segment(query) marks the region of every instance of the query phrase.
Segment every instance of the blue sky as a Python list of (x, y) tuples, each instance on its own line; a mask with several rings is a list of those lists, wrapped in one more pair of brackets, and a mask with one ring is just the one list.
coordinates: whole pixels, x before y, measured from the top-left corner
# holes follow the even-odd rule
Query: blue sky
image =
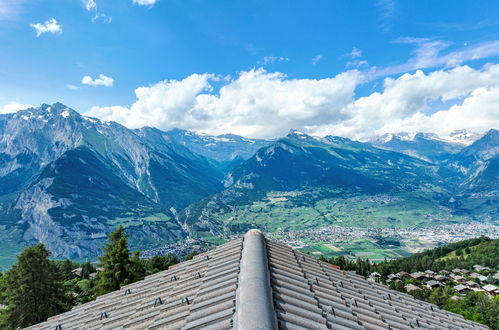
[[(359, 138), (397, 128), (386, 122), (391, 118), (400, 120), (402, 127), (437, 131), (436, 117), (414, 125), (417, 115), (429, 116), (467, 103), (493, 97), (496, 85), (486, 77), (495, 77), (496, 71), (488, 67), (497, 63), (499, 56), (499, 2), (483, 0), (478, 7), (475, 1), (289, 1), (155, 0), (0, 0), (0, 107), (10, 104), (35, 105), (60, 101), (83, 113), (93, 109), (90, 114), (130, 126), (154, 125), (160, 115), (159, 127), (165, 129), (175, 126), (213, 133), (233, 132), (253, 136), (272, 136), (282, 134), (288, 125), (319, 134), (335, 132)], [(390, 99), (385, 86), (391, 77), (397, 82), (404, 73), (414, 75), (418, 68), (425, 73), (418, 86), (427, 85), (432, 73), (451, 76), (435, 83), (437, 87), (459, 77), (465, 86), (456, 86), (454, 90), (422, 91), (413, 105)], [(498, 125), (497, 111), (487, 110), (483, 120), (468, 127), (479, 131)], [(359, 109), (362, 98), (375, 97), (375, 92), (385, 96), (381, 109)], [(269, 128), (254, 124), (252, 114), (262, 116), (274, 111), (275, 116), (267, 118), (266, 123), (286, 118), (282, 124)], [(284, 92), (277, 100), (270, 97), (284, 89), (290, 92), (290, 98), (303, 95), (295, 101), (305, 105), (299, 110), (282, 100), (288, 97)], [(375, 111), (384, 111), (381, 122), (372, 127), (365, 127)], [(459, 115), (460, 124), (447, 129), (462, 129), (467, 119)], [(235, 98), (251, 99), (252, 105), (236, 103)], [(477, 76), (475, 85), (467, 85), (468, 75)], [(264, 86), (270, 82), (266, 90), (253, 90), (251, 86)], [(146, 87), (141, 98), (135, 92), (138, 87)], [(228, 96), (218, 95), (225, 85)], [(310, 89), (323, 91), (309, 96)], [(393, 105), (399, 110), (383, 110)], [(457, 70), (470, 67), (467, 73)], [(221, 121), (230, 123), (220, 126)]]

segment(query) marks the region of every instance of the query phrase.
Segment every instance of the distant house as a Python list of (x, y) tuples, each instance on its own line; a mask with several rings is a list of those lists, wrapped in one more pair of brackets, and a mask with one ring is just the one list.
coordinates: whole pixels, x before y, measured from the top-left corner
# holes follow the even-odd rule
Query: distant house
[(473, 288), (479, 288), (479, 284), (473, 281), (467, 281), (466, 284), (468, 287)]
[(486, 291), (489, 294), (494, 296), (499, 294), (499, 288), (494, 285), (489, 284), (482, 287), (482, 289)]
[(378, 272), (374, 272), (372, 273), (368, 276), (367, 280), (371, 282), (377, 282), (377, 281), (380, 277), (381, 276)]
[(457, 268), (456, 268), (451, 271), (454, 273), (461, 273), (461, 269)]
[(448, 275), (452, 273), (451, 272), (444, 269), (445, 270), (440, 270), (439, 273), (444, 275)]
[(412, 277), (412, 278), (420, 280), (426, 278), (427, 276), (427, 274), (422, 272), (416, 272), (409, 275)]
[(433, 289), (443, 285), (441, 282), (433, 280), (431, 280), (427, 282), (426, 285), (429, 289)]
[(485, 267), (477, 264), (478, 265), (474, 265), (473, 268), (477, 271), (486, 271), (484, 270), (490, 271), (490, 268), (489, 267)]
[(480, 275), (478, 278), (478, 279), (480, 282), (484, 282), (488, 280), (488, 277), (483, 275)]
[(475, 279), (479, 277), (480, 276), (482, 276), (478, 273), (474, 272), (473, 272), (468, 275), (472, 278), (476, 278)]
[(433, 277), (435, 274), (435, 272), (431, 270), (426, 270), (425, 272), (429, 277)]
[(410, 292), (415, 290), (419, 290), (421, 289), (417, 286), (412, 284), (409, 284), (405, 286), (405, 288), (406, 292)]
[(462, 274), (469, 274), (470, 272), (470, 271), (465, 269), (461, 269), (460, 272)]
[(81, 277), (82, 272), (82, 268), (80, 266), (79, 268), (73, 269), (72, 272), (73, 275), (79, 277)]
[(457, 293), (461, 294), (465, 294), (471, 291), (471, 289), (464, 285), (460, 285), (462, 284), (455, 286), (454, 288)]
[(403, 271), (396, 273), (396, 276), (400, 278), (406, 277), (411, 275), (407, 272)]
[(443, 275), (438, 275), (434, 276), (434, 279), (437, 281), (446, 281), (448, 279), (447, 276)]
[(387, 276), (388, 281), (389, 280), (392, 280), (398, 277), (394, 274), (390, 274), (388, 275)]
[(461, 283), (465, 281), (465, 278), (459, 275), (455, 275), (451, 276), (451, 278), (454, 282)]

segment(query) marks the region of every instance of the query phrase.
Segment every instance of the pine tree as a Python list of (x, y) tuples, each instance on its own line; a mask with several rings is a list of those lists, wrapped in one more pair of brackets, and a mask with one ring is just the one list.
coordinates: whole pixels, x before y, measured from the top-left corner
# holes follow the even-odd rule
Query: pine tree
[(48, 259), (50, 253), (41, 242), (36, 245), (25, 249), (17, 258), (17, 262), (4, 276), (1, 290), (3, 291), (7, 308), (2, 311), (4, 326), (10, 329), (14, 329), (18, 327), (26, 327), (44, 321), (49, 317), (67, 311), (70, 307), (70, 299), (65, 293), (62, 279), (57, 267), (54, 263)]
[(103, 256), (99, 258), (101, 263), (103, 270), (98, 273), (98, 279), (96, 287), (96, 294), (100, 295), (120, 289), (120, 287), (133, 282), (144, 277), (142, 272), (140, 275), (140, 267), (135, 265), (138, 255), (132, 260), (128, 246), (127, 236), (125, 234), (123, 225), (108, 236), (109, 242), (105, 247)]

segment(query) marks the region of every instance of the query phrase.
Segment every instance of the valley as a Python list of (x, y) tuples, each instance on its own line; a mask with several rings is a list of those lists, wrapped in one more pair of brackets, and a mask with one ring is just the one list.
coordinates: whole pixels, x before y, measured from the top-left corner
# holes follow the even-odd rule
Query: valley
[[(43, 242), (56, 258), (68, 257), (77, 260), (93, 260), (99, 255), (107, 235), (119, 225), (125, 226), (132, 250), (142, 250), (146, 256), (169, 251), (187, 253), (220, 244), (253, 228), (258, 228), (270, 235), (313, 254), (359, 256), (378, 260), (403, 256), (447, 241), (444, 234), (441, 239), (429, 240), (432, 230), (452, 230), (453, 226), (475, 224), (496, 227), (499, 220), (499, 155), (499, 131), (491, 130), (482, 136), (460, 132), (455, 135), (467, 139), (450, 142), (431, 134), (394, 134), (360, 142), (337, 136), (315, 137), (293, 130), (285, 137), (273, 140), (251, 139), (229, 134), (214, 136), (176, 129), (167, 132), (147, 127), (132, 130), (118, 124), (83, 116), (59, 102), (0, 116), (0, 246), (4, 252), (0, 257), (0, 267), (7, 267), (15, 261), (15, 255), (25, 247), (36, 242)], [(409, 236), (407, 231), (426, 233), (420, 237)], [(295, 243), (292, 237), (301, 237)]]

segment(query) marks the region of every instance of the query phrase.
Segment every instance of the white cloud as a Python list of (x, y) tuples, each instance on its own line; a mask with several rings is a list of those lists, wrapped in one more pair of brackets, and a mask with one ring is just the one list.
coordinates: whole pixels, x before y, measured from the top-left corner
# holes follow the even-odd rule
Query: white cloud
[(482, 59), (499, 55), (499, 40), (489, 41), (478, 44), (467, 46), (442, 54), (443, 51), (453, 45), (449, 42), (437, 39), (404, 37), (396, 39), (395, 43), (407, 44), (416, 46), (410, 59), (404, 63), (383, 68), (372, 67), (370, 72), (366, 76), (366, 80), (373, 80), (384, 76), (408, 72), (420, 69), (425, 69), (439, 67), (452, 67), (457, 66), (464, 62), (474, 60)]
[(95, 87), (99, 86), (112, 87), (114, 83), (114, 79), (106, 76), (100, 73), (99, 78), (94, 79), (89, 76), (88, 75), (83, 77), (81, 82), (82, 84), (91, 86)]
[(134, 3), (139, 5), (148, 6), (152, 7), (153, 5), (159, 1), (160, 0), (133, 0), (133, 4)]
[(16, 111), (27, 109), (33, 107), (32, 105), (27, 105), (16, 102), (18, 101), (14, 101), (9, 103), (8, 103), (1, 107), (0, 108), (0, 114), (4, 114), (13, 113), (18, 112)]
[(289, 61), (289, 58), (280, 56), (279, 57), (275, 56), (265, 56), (263, 60), (263, 65), (266, 65), (271, 64), (275, 62), (284, 62)]
[[(373, 135), (391, 132), (414, 131), (433, 132), (444, 135), (455, 129), (472, 129), (483, 131), (492, 127), (499, 127), (499, 113), (493, 93), (499, 89), (499, 64), (485, 66), (482, 70), (476, 70), (466, 66), (459, 66), (449, 70), (439, 70), (426, 74), (421, 71), (411, 74), (405, 74), (396, 79), (388, 78), (384, 80), (382, 92), (376, 92), (356, 100), (347, 106), (344, 110), (348, 115), (348, 119), (343, 121), (308, 128), (319, 135), (333, 134), (349, 136), (358, 139), (365, 139)], [(429, 106), (429, 100), (441, 105), (436, 109)], [(444, 102), (456, 104), (450, 107), (444, 107)], [(481, 105), (475, 108), (471, 105)]]
[(62, 33), (62, 29), (55, 18), (50, 18), (50, 19), (44, 22), (45, 23), (40, 23), (30, 24), (30, 26), (34, 28), (36, 32), (37, 37), (38, 37), (45, 33), (60, 34)]
[(23, 11), (24, 4), (28, 1), (26, 0), (1, 0), (0, 3), (0, 21), (6, 20), (10, 21), (11, 20), (16, 20), (20, 15)]
[[(499, 125), (499, 64), (489, 64), (480, 69), (462, 66), (425, 73), (421, 71), (385, 79), (380, 91), (355, 99), (355, 90), (363, 76), (356, 70), (348, 71), (330, 78), (320, 79), (291, 79), (278, 72), (268, 72), (261, 68), (242, 72), (235, 78), (224, 80), (214, 74), (193, 74), (182, 80), (162, 81), (147, 87), (140, 87), (135, 90), (137, 101), (129, 108), (119, 106), (109, 107), (93, 107), (86, 115), (119, 122), (129, 127), (153, 126), (165, 130), (176, 127), (214, 134), (233, 133), (251, 137), (276, 137), (284, 135), (291, 127), (316, 135), (338, 135), (364, 140), (374, 135), (390, 132), (411, 131), (433, 132), (444, 135), (455, 129), (471, 129), (480, 132)], [(212, 81), (222, 85), (218, 91), (214, 90)]]
[(97, 10), (97, 5), (95, 1), (93, 0), (82, 0), (85, 7), (87, 11)]
[(345, 55), (350, 58), (353, 59), (357, 58), (362, 57), (362, 53), (361, 50), (355, 47), (353, 47), (351, 52)]
[(214, 74), (194, 74), (180, 81), (175, 80), (163, 81), (148, 87), (140, 87), (135, 90), (137, 100), (130, 109), (122, 107), (91, 108), (87, 115), (120, 122), (129, 127), (153, 126), (166, 130), (176, 127), (196, 130), (212, 134), (231, 132), (252, 137), (264, 137), (283, 136), (291, 127), (298, 128), (310, 125), (318, 125), (325, 121), (340, 120), (346, 116), (341, 110), (353, 101), (354, 91), (359, 74), (357, 71), (349, 71), (330, 78), (317, 80), (309, 79), (289, 79), (281, 73), (270, 73), (262, 69), (255, 69), (245, 72), (241, 72), (237, 78), (229, 81), (216, 93), (209, 81), (220, 80)]
[(72, 85), (73, 84), (70, 84), (66, 85), (67, 88), (73, 90), (78, 90), (82, 88), (80, 86)]
[(101, 20), (102, 23), (107, 24), (111, 23), (112, 21), (112, 17), (105, 15), (107, 14), (101, 13), (96, 13), (92, 19), (91, 21), (94, 22), (98, 21), (96, 20)]
[(312, 59), (312, 64), (314, 65), (318, 63), (319, 61), (323, 59), (323, 55), (321, 54), (319, 54), (315, 56)]

